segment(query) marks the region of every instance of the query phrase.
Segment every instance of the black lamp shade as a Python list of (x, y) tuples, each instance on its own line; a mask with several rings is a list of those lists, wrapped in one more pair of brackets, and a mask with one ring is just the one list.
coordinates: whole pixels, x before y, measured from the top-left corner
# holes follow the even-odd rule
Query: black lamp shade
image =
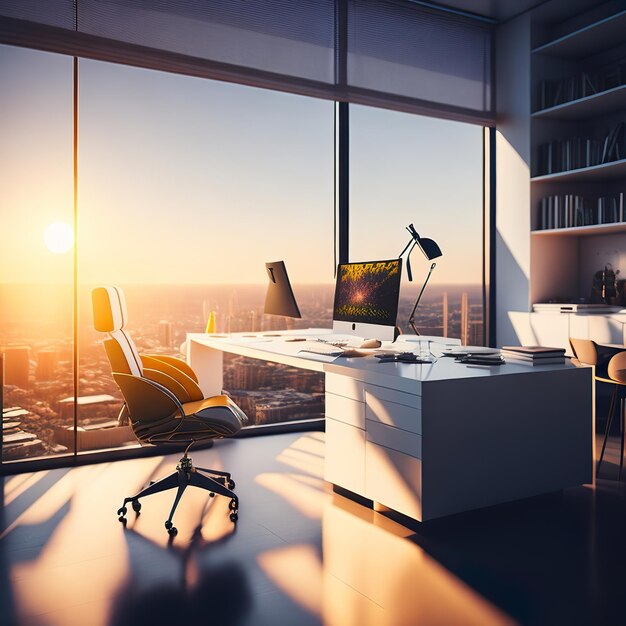
[(442, 256), (442, 252), (440, 248), (437, 243), (433, 240), (428, 238), (424, 238), (418, 237), (416, 240), (419, 247), (428, 260), (432, 260)]

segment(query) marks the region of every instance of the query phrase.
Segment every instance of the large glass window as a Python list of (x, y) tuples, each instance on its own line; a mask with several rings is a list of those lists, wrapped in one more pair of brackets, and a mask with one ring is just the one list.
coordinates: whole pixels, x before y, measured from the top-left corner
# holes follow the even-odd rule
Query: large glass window
[[(86, 60), (80, 60), (80, 195), (79, 266), (83, 314), (81, 328), (80, 422), (86, 429), (109, 423), (116, 413), (108, 398), (121, 398), (111, 377), (99, 334), (92, 331), (89, 296), (92, 286), (103, 283), (123, 286), (129, 310), (128, 329), (141, 352), (178, 352), (187, 332), (203, 332), (212, 313), (216, 332), (259, 331), (282, 328), (293, 320), (263, 315), (267, 261), (284, 260), (303, 316), (292, 323), (295, 328), (329, 326), (332, 315), (333, 269), (333, 103), (247, 87)], [(248, 414), (253, 424), (323, 416), (323, 376), (239, 357), (225, 357), (225, 388)], [(101, 433), (102, 444), (109, 442), (108, 432)], [(95, 434), (90, 445), (99, 445)]]
[[(0, 252), (0, 346), (3, 357), (3, 461), (73, 452), (75, 409), (78, 413), (78, 452), (138, 443), (130, 430), (116, 427), (122, 397), (112, 378), (100, 335), (92, 327), (90, 292), (98, 284), (118, 284), (125, 290), (129, 311), (128, 328), (140, 351), (179, 354), (187, 332), (203, 332), (211, 316), (215, 332), (262, 332), (283, 328), (326, 327), (331, 324), (334, 287), (333, 236), (334, 102), (94, 61), (79, 60), (79, 104), (77, 264), (73, 254), (72, 58), (5, 46), (0, 50), (0, 123), (0, 214), (2, 230)], [(460, 337), (465, 344), (483, 344), (482, 275), (482, 131), (481, 127), (350, 105), (350, 261), (396, 258), (409, 239), (405, 227), (412, 222), (421, 235), (435, 239), (444, 251), (418, 311), (417, 324), (422, 333)], [(224, 387), (248, 414), (253, 425), (324, 416), (322, 375), (226, 356)], [(294, 320), (264, 315), (265, 261), (285, 260), (303, 318)], [(398, 323), (406, 333), (410, 310), (430, 266), (416, 249), (412, 256), (415, 282), (403, 282)], [(74, 273), (78, 274), (78, 317), (73, 316)], [(73, 339), (76, 326), (79, 339), (77, 364)]]
[(64, 56), (0, 45), (0, 350), (4, 360), (2, 442), (2, 461), (73, 452), (73, 325), (72, 321), (73, 279), (72, 227), (73, 222), (72, 133), (72, 59)]
[[(412, 222), (420, 236), (435, 239), (444, 255), (436, 260), (436, 265), (417, 312), (416, 324), (421, 334), (460, 338), (464, 344), (483, 345), (485, 340), (483, 330), (483, 128), (478, 126), (353, 105), (350, 109), (350, 231), (349, 252), (351, 261), (386, 259), (397, 257), (411, 238), (405, 227)], [(410, 257), (414, 280), (410, 283), (404, 270), (399, 307), (398, 324), (403, 332), (412, 332), (408, 325), (411, 310), (428, 272), (431, 263), (416, 248)]]

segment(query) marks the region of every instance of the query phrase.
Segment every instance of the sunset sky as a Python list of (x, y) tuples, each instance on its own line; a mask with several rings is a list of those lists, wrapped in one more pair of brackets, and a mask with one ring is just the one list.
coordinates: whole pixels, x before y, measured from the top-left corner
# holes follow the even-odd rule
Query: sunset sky
[[(265, 283), (264, 261), (285, 259), (293, 284), (333, 282), (333, 103), (325, 101), (81, 59), (80, 64), (79, 225), (78, 236), (80, 283)], [(409, 239), (404, 227), (412, 221), (420, 234), (436, 239), (443, 251), (433, 283), (480, 283), (482, 235), (482, 128), (352, 105), (351, 110), (351, 261), (385, 259), (396, 257)], [(55, 256), (44, 247), (43, 231), (52, 221), (72, 222), (72, 58), (0, 45), (0, 115), (3, 123), (0, 147), (0, 212), (2, 223), (0, 254), (0, 282), (71, 282), (72, 252)], [(416, 271), (426, 272), (428, 264), (416, 251), (412, 260)]]

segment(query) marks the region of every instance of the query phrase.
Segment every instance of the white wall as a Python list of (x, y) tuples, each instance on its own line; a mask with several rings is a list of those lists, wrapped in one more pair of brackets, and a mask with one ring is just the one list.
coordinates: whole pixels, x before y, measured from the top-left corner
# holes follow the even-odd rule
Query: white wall
[(498, 27), (496, 34), (496, 97), (497, 119), (496, 150), (496, 248), (495, 252), (496, 272), (496, 306), (495, 317), (497, 346), (515, 344), (519, 341), (509, 317), (509, 311), (529, 311), (530, 239), (530, 91), (530, 62), (531, 30), (530, 15), (527, 13)]

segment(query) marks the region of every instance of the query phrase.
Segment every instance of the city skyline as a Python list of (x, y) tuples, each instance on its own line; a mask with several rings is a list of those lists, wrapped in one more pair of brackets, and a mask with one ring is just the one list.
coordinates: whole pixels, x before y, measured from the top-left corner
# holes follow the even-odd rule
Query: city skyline
[[(71, 289), (68, 285), (65, 308), (42, 320), (40, 310), (33, 306), (20, 313), (19, 307), (12, 307), (13, 317), (0, 310), (1, 329), (0, 346), (4, 354), (5, 373), (4, 400), (5, 417), (12, 425), (4, 446), (5, 459), (67, 453), (69, 436), (66, 431), (73, 423), (73, 384), (74, 376)], [(240, 286), (225, 288), (177, 285), (161, 287), (151, 286), (125, 287), (129, 318), (127, 328), (140, 352), (178, 354), (187, 332), (203, 332), (209, 311), (217, 311), (217, 332), (273, 331), (287, 328), (331, 327), (333, 301), (333, 285), (312, 286), (296, 291), (303, 318), (294, 320), (263, 314), (264, 285), (258, 285), (248, 290)], [(282, 365), (251, 361), (229, 354), (224, 361), (224, 387), (248, 413), (253, 425), (289, 420), (319, 418), (324, 415), (323, 394), (323, 377), (313, 372), (305, 374)], [(122, 403), (121, 394), (111, 375), (110, 368), (102, 343), (105, 335), (93, 329), (88, 291), (83, 291), (80, 308), (78, 352), (78, 425), (91, 432), (92, 442), (100, 429), (106, 442)], [(453, 293), (436, 286), (418, 310), (417, 323), (423, 334), (444, 334), (461, 338), (464, 343), (483, 343), (481, 286), (461, 286)], [(398, 321), (405, 333), (413, 299), (405, 295), (400, 298)], [(137, 445), (129, 431), (126, 444)], [(0, 284), (0, 299), (6, 296)]]

